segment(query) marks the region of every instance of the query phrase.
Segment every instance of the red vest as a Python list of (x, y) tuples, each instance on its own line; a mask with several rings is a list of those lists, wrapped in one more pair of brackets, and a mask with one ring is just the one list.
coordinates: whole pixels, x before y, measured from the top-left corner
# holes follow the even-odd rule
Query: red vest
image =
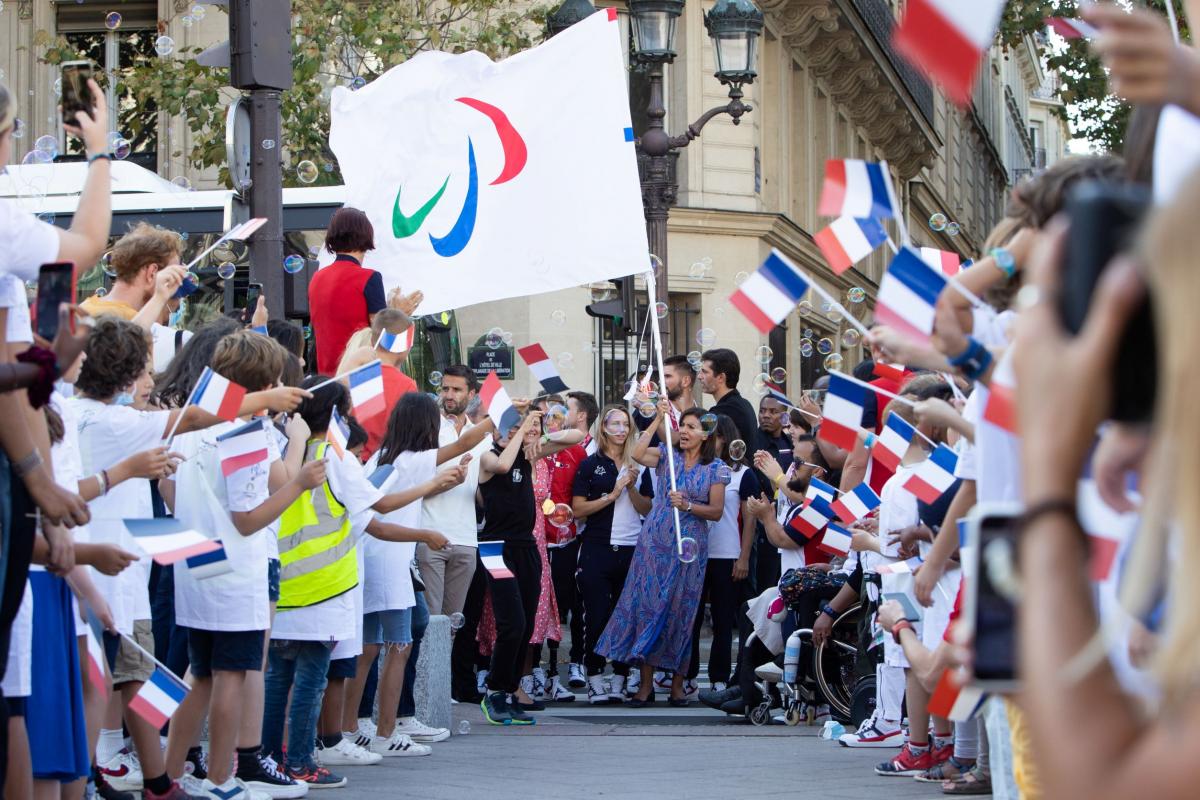
[(364, 290), (374, 271), (349, 261), (339, 260), (317, 272), (310, 281), (308, 293), (312, 330), (315, 341), (318, 373), (333, 376), (350, 337), (359, 329), (370, 326), (370, 322)]

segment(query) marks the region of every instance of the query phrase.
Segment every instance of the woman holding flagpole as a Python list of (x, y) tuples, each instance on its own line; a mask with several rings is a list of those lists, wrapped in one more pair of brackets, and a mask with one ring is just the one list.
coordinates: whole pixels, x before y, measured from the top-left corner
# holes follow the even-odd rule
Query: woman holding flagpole
[[(708, 525), (723, 514), (725, 486), (729, 481), (729, 470), (715, 456), (716, 438), (704, 431), (700, 422), (705, 410), (693, 407), (680, 416), (676, 453), (676, 491), (658, 494), (643, 525), (624, 589), (594, 652), (615, 661), (639, 665), (641, 673), (640, 688), (628, 704), (639, 708), (653, 702), (653, 672), (656, 668), (674, 673), (669, 703), (678, 707), (688, 704), (681, 687), (691, 656), (692, 625), (698, 606), (708, 559)], [(640, 436), (632, 454), (635, 461), (657, 470), (657, 486), (667, 485), (668, 455), (665, 443), (650, 451), (649, 446), (668, 411), (669, 402), (661, 399), (656, 418)], [(697, 543), (697, 557), (689, 563), (680, 558), (680, 537), (690, 537)], [(673, 521), (677, 509), (681, 528), (677, 535)]]

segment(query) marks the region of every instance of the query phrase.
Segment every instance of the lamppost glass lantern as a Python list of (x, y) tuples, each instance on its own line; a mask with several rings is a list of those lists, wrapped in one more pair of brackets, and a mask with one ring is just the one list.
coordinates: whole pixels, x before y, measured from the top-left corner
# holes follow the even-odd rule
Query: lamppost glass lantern
[(757, 42), (763, 28), (763, 14), (751, 0), (719, 0), (705, 16), (705, 24), (713, 44), (717, 67), (715, 75), (722, 84), (739, 87), (744, 83), (752, 82), (756, 75), (755, 71)]
[(676, 55), (675, 48), (676, 24), (684, 9), (684, 0), (630, 0), (629, 5), (634, 39), (635, 57), (640, 62), (672, 62)]
[(588, 0), (563, 0), (562, 4), (547, 17), (546, 28), (547, 38), (551, 37), (589, 16), (597, 11), (596, 7)]

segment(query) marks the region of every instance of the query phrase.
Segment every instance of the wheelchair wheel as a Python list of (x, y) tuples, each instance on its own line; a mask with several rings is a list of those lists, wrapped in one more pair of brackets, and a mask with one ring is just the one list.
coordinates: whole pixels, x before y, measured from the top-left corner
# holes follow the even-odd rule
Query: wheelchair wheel
[(858, 679), (852, 692), (849, 720), (855, 730), (862, 721), (872, 716), (876, 706), (876, 677), (872, 675)]
[(851, 717), (852, 695), (856, 682), (858, 623), (862, 612), (859, 606), (846, 611), (834, 621), (830, 638), (824, 641), (814, 650), (813, 671), (821, 692), (828, 702), (834, 715), (843, 718)]
[(762, 726), (770, 723), (770, 705), (768, 700), (754, 707), (750, 713), (750, 721), (757, 726)]
[(797, 704), (790, 705), (785, 713), (785, 721), (788, 726), (797, 726), (806, 720), (806, 716), (801, 706)]

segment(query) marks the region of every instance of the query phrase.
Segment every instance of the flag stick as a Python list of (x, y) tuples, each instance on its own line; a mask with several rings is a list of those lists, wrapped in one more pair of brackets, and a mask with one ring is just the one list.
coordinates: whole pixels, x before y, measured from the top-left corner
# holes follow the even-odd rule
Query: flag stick
[[(657, 315), (651, 307), (649, 311), (655, 357), (660, 381), (665, 373), (662, 351), (662, 344), (661, 333)], [(676, 475), (673, 454), (673, 445), (670, 428), (671, 424), (669, 419), (664, 419), (661, 426), (667, 446), (666, 451), (671, 491), (677, 491)], [(678, 508), (672, 507), (677, 553), (682, 557), (682, 540), (680, 516)], [(650, 298), (656, 296), (655, 277), (652, 270), (646, 273), (646, 281)]]
[(894, 217), (902, 242), (907, 245), (911, 243), (908, 230), (904, 218), (904, 213), (899, 204), (888, 164), (886, 160), (881, 160), (880, 165), (885, 180), (891, 206), (894, 212)]
[(1174, 39), (1176, 45), (1180, 44), (1180, 33), (1179, 26), (1175, 10), (1173, 6), (1174, 0), (1169, 0), (1165, 3), (1166, 11), (1170, 23)]
[(865, 336), (870, 334), (869, 329), (836, 300), (822, 287), (815, 281), (809, 278), (810, 286), (814, 292), (818, 294), (832, 306), (840, 312), (849, 323)]
[(313, 392), (332, 384), (353, 373), (366, 367), (381, 363), (381, 359), (376, 359), (328, 379), (310, 388), (308, 391)]
[(170, 430), (166, 437), (165, 447), (169, 449), (174, 436), (187, 408), (194, 401), (196, 391), (203, 377), (202, 373), (187, 398), (184, 405), (179, 410), (179, 412)]

